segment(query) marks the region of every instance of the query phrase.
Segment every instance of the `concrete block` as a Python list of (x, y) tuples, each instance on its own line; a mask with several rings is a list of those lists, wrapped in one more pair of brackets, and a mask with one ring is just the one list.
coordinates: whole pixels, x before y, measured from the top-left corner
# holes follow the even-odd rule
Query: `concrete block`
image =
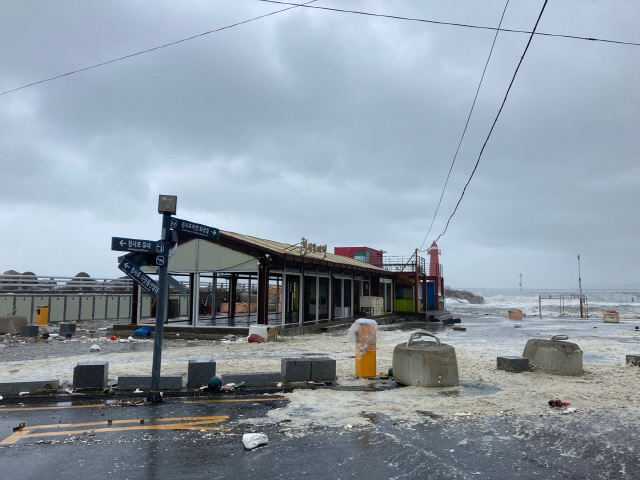
[(627, 365), (640, 366), (640, 354), (629, 354), (631, 355), (626, 355), (626, 363)]
[(74, 335), (76, 332), (76, 324), (74, 323), (60, 323), (59, 326), (60, 330), (59, 333), (61, 336), (65, 336), (70, 333), (70, 334)]
[[(150, 391), (152, 378), (151, 376), (137, 375), (118, 376), (118, 388), (124, 390), (133, 390), (138, 389)], [(178, 390), (182, 388), (182, 375), (162, 375), (160, 378), (160, 390)]]
[(311, 358), (311, 380), (318, 382), (335, 382), (336, 378), (336, 361), (328, 357)]
[(37, 337), (39, 332), (39, 326), (37, 325), (22, 325), (21, 328), (20, 332), (20, 336), (25, 337)]
[(37, 393), (45, 393), (56, 392), (59, 388), (59, 379), (38, 379), (36, 380), (10, 381), (4, 381), (0, 382), (0, 395), (17, 395), (22, 392), (28, 392), (32, 394)]
[(497, 359), (497, 369), (502, 370), (513, 373), (520, 373), (529, 371), (529, 359), (524, 357), (516, 356), (498, 356)]
[(108, 362), (104, 361), (98, 361), (94, 362), (80, 362), (74, 367), (73, 382), (73, 389), (97, 389), (102, 390), (107, 386), (108, 380)]
[(20, 333), (22, 326), (28, 325), (28, 320), (26, 316), (12, 315), (6, 316), (0, 316), (0, 334), (10, 334), (15, 335)]
[(281, 381), (285, 383), (298, 382), (307, 382), (311, 380), (312, 361), (307, 358), (281, 358)]
[(203, 359), (201, 360), (189, 360), (188, 367), (187, 384), (187, 388), (197, 388), (204, 385), (207, 385), (210, 379), (216, 376), (216, 361), (212, 359), (209, 360)]
[(221, 379), (223, 384), (234, 383), (236, 384), (244, 382), (246, 387), (268, 387), (276, 386), (281, 380), (281, 372), (258, 372), (256, 373), (224, 374), (222, 375)]
[(455, 350), (452, 346), (428, 341), (411, 342), (412, 336), (408, 345), (404, 343), (397, 345), (394, 349), (392, 360), (392, 365), (394, 380), (400, 384), (410, 386), (435, 387), (444, 387), (459, 386), (459, 375)]
[(554, 375), (579, 376), (582, 374), (582, 359), (583, 353), (577, 344), (571, 342), (541, 339), (530, 339), (525, 346), (522, 356), (529, 359), (531, 364), (546, 373)]

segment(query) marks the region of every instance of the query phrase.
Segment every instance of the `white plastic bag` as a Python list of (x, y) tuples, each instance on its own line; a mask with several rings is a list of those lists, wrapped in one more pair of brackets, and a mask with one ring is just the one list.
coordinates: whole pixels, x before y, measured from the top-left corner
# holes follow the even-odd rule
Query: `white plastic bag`
[(264, 444), (268, 444), (268, 439), (267, 435), (259, 433), (247, 433), (249, 434), (244, 434), (242, 440), (244, 445), (247, 450), (250, 450)]

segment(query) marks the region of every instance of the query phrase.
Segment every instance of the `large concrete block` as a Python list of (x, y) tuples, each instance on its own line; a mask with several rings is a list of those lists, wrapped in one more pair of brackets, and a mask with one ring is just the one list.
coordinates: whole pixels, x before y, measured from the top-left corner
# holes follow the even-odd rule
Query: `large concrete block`
[(497, 369), (502, 370), (513, 373), (520, 373), (529, 371), (529, 359), (527, 358), (516, 356), (498, 356), (497, 359)]
[(328, 357), (311, 358), (311, 380), (318, 382), (334, 382), (336, 379), (336, 361)]
[(311, 380), (312, 361), (307, 358), (281, 358), (281, 379), (283, 383), (300, 382), (307, 382)]
[(20, 333), (22, 326), (28, 325), (28, 320), (26, 316), (12, 315), (6, 316), (0, 316), (0, 334), (10, 334), (15, 335)]
[(640, 354), (629, 354), (631, 355), (626, 355), (626, 363), (627, 365), (640, 366)]
[(209, 360), (189, 360), (188, 367), (187, 388), (197, 388), (204, 385), (207, 385), (210, 379), (216, 376), (216, 364), (215, 360), (211, 359)]
[(79, 363), (74, 367), (73, 382), (73, 389), (97, 389), (102, 390), (108, 385), (108, 362), (104, 361), (97, 361), (95, 362), (83, 362)]
[[(136, 375), (118, 376), (118, 388), (124, 390), (133, 390), (137, 389), (146, 390), (151, 390), (152, 376)], [(160, 378), (160, 390), (178, 390), (182, 388), (182, 375), (162, 375)]]
[(0, 381), (0, 395), (16, 395), (22, 392), (27, 392), (32, 394), (37, 393), (45, 393), (56, 392), (59, 388), (59, 379), (38, 379), (36, 380), (8, 381)]
[(76, 332), (76, 324), (74, 323), (60, 323), (59, 325), (60, 331), (59, 329), (59, 333), (61, 336), (65, 336), (68, 334), (72, 334), (73, 336)]
[(256, 373), (224, 374), (222, 375), (221, 379), (223, 384), (234, 383), (236, 384), (244, 382), (246, 387), (267, 387), (276, 386), (281, 380), (281, 372), (258, 372)]
[(394, 380), (400, 384), (405, 385), (429, 387), (444, 387), (459, 386), (459, 378), (456, 354), (453, 346), (428, 341), (413, 341), (414, 336), (428, 334), (424, 332), (415, 332), (407, 343), (396, 345), (393, 354), (392, 365)]
[(577, 344), (564, 341), (540, 339), (529, 339), (525, 347), (522, 356), (529, 359), (531, 364), (546, 373), (555, 375), (576, 376), (581, 376), (583, 364), (582, 359), (583, 353)]
[(39, 326), (37, 325), (23, 325), (22, 327), (21, 325), (20, 336), (23, 337), (37, 337), (39, 332)]

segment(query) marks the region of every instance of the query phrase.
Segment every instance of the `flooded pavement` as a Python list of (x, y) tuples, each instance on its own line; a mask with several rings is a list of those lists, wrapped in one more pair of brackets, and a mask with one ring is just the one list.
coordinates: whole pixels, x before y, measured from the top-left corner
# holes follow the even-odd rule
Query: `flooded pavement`
[[(121, 409), (80, 408), (0, 411), (0, 433), (3, 438), (13, 435), (12, 426), (24, 421), (32, 436), (19, 438), (12, 444), (0, 445), (0, 478), (80, 479), (85, 478), (156, 479), (160, 478), (327, 479), (367, 478), (376, 479), (428, 478), (435, 479), (636, 479), (640, 464), (636, 450), (640, 440), (637, 415), (622, 412), (566, 415), (560, 412), (547, 416), (463, 416), (444, 418), (428, 410), (421, 411), (421, 421), (408, 423), (375, 412), (362, 412), (360, 426), (344, 425), (337, 427), (314, 425), (300, 431), (285, 420), (258, 425), (253, 421), (285, 406), (285, 398), (263, 402), (256, 398), (245, 401), (203, 404), (181, 402)], [(249, 451), (242, 445), (242, 435), (248, 432), (266, 433), (268, 444)], [(59, 435), (37, 436), (58, 426), (62, 429)]]

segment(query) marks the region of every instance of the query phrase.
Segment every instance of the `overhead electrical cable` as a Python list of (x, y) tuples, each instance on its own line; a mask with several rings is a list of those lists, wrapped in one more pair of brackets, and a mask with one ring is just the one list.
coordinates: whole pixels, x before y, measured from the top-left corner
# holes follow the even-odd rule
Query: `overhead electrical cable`
[(485, 140), (473, 170), (462, 192), (460, 197), (441, 234), (437, 237), (436, 242), (445, 234), (451, 220), (455, 214), (463, 198), (467, 188), (471, 181), (476, 171), (484, 151), (503, 109), (518, 72), (528, 50), (542, 15), (549, 0), (545, 0), (539, 15), (520, 60), (515, 70), (499, 110), (495, 118), (488, 134)]
[(499, 32), (499, 29), (503, 21), (509, 2), (509, 0), (507, 0), (500, 19), (499, 25), (494, 37), (489, 54), (482, 73), (471, 108), (469, 113), (458, 145), (456, 150), (443, 187), (440, 198), (428, 230), (419, 249), (421, 252), (425, 243), (432, 228), (443, 198), (452, 170), (457, 158), (459, 151), (467, 130), (483, 81)]
[(257, 0), (262, 2), (286, 5), (294, 5), (314, 9), (368, 16), (418, 22), (442, 25), (488, 30), (498, 30), (504, 32), (531, 34), (543, 36), (556, 37), (589, 41), (612, 43), (616, 44), (636, 46), (640, 46), (640, 43), (634, 42), (629, 42), (598, 38), (559, 34), (510, 29), (504, 29), (478, 25), (439, 21), (408, 17), (351, 10), (301, 4), (276, 0)]
[(257, 20), (296, 8), (305, 6), (318, 0), (312, 0), (303, 4), (295, 4), (286, 8), (229, 25), (213, 30), (205, 32), (175, 41), (110, 60), (72, 71), (52, 77), (31, 83), (5, 91), (0, 93), (0, 96), (33, 86), (55, 80), (60, 78), (100, 67), (151, 52), (186, 42), (191, 40), (238, 26)]

